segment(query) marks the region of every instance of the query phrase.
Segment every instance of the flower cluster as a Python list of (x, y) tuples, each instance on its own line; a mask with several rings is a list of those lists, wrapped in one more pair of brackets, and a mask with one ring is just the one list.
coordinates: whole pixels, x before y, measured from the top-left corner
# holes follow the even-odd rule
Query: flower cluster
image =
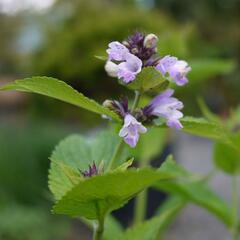
[[(176, 83), (178, 86), (182, 86), (188, 83), (187, 75), (191, 70), (191, 68), (186, 61), (177, 59), (177, 58), (169, 55), (161, 57), (157, 52), (157, 47), (158, 39), (156, 35), (152, 34), (145, 35), (141, 33), (137, 32), (121, 43), (116, 41), (110, 43), (107, 50), (108, 58), (105, 68), (109, 76), (118, 78), (123, 84), (127, 85), (135, 80), (140, 72), (145, 68), (150, 66), (155, 68), (166, 80)], [(147, 133), (147, 128), (142, 125), (146, 122), (151, 122), (155, 118), (161, 118), (165, 119), (167, 126), (171, 128), (180, 129), (183, 127), (180, 120), (183, 116), (182, 112), (180, 111), (183, 107), (183, 103), (177, 99), (173, 97), (174, 90), (168, 89), (162, 92), (158, 95), (146, 106), (140, 109), (133, 109), (130, 111), (128, 107), (128, 101), (126, 98), (120, 101), (112, 101), (108, 100), (104, 102), (104, 105), (119, 114), (124, 120), (124, 124), (119, 134), (130, 147), (135, 147), (139, 139), (139, 133)], [(146, 80), (151, 82), (151, 79)]]

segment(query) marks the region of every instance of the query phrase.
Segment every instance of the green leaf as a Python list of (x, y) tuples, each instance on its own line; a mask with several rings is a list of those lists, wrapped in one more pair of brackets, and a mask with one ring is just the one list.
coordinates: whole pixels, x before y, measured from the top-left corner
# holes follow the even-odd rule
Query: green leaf
[(108, 57), (107, 56), (103, 56), (95, 55), (95, 59), (96, 58), (103, 61), (107, 61), (108, 59)]
[[(59, 144), (55, 149), (51, 157), (51, 167), (49, 173), (49, 187), (56, 199), (59, 199), (77, 183), (76, 179), (78, 173), (80, 178), (80, 171), (87, 170), (89, 166), (95, 162), (97, 166), (104, 164), (104, 169), (106, 170), (111, 159), (114, 154), (116, 148), (119, 144), (120, 140), (118, 136), (108, 131), (104, 131), (99, 133), (94, 137), (84, 137), (80, 135), (73, 135), (68, 137), (59, 143)], [(127, 158), (128, 154), (127, 149), (124, 149), (122, 154), (118, 161), (118, 165), (122, 164)]]
[(163, 90), (167, 88), (169, 82), (165, 79), (163, 75), (153, 67), (145, 67), (147, 68), (143, 68), (141, 72), (139, 73), (134, 81), (127, 85), (127, 87), (133, 90), (137, 90), (141, 92), (142, 93), (147, 91), (152, 90), (156, 88), (160, 90)]
[[(214, 140), (218, 140), (226, 143), (231, 145), (235, 145), (234, 144), (231, 139), (227, 129), (223, 127), (223, 125), (215, 122), (209, 121), (203, 118), (187, 117), (185, 117), (180, 120), (183, 126), (184, 127), (180, 130), (182, 131), (189, 134), (197, 136), (202, 137), (208, 138)], [(161, 118), (157, 118), (159, 119), (154, 120), (155, 125), (162, 127), (166, 127), (165, 121), (164, 123)]]
[(197, 100), (198, 102), (199, 108), (200, 106), (201, 111), (206, 119), (210, 121), (215, 122), (218, 124), (221, 124), (221, 120), (220, 119), (217, 115), (212, 112), (211, 111), (206, 104), (202, 98), (198, 98)]
[(132, 164), (134, 160), (134, 158), (133, 158), (129, 159), (129, 160), (125, 162), (121, 165), (118, 167), (113, 170), (115, 171), (124, 171), (128, 169)]
[(174, 201), (175, 204), (170, 204), (163, 209), (162, 208), (161, 214), (158, 215), (160, 216), (156, 216), (149, 220), (135, 226), (129, 229), (122, 235), (118, 238), (118, 237), (115, 239), (120, 240), (140, 240), (138, 239), (145, 240), (150, 240), (161, 239), (163, 238), (159, 238), (165, 228), (171, 223), (173, 219), (179, 211), (183, 207), (182, 200), (180, 201)]
[(180, 196), (174, 195), (172, 196), (170, 196), (159, 208), (156, 215), (162, 216), (162, 214), (165, 214), (170, 212), (172, 214), (170, 214), (161, 221), (161, 223), (159, 231), (160, 236), (162, 236), (167, 230), (181, 210), (185, 207), (188, 201)]
[(121, 236), (123, 233), (123, 228), (119, 222), (113, 216), (109, 214), (105, 219), (104, 229), (103, 238), (105, 240), (111, 240), (115, 238), (117, 236)]
[(117, 121), (121, 121), (118, 115), (112, 111), (104, 107), (93, 100), (86, 97), (81, 93), (80, 93), (64, 82), (50, 77), (34, 77), (30, 78), (26, 78), (22, 80), (17, 80), (14, 82), (4, 86), (0, 88), (0, 90), (13, 90), (36, 93), (47, 96), (63, 101), (96, 113), (106, 115), (113, 119)]
[(161, 180), (169, 178), (170, 176), (158, 170), (149, 169), (136, 170), (130, 170), (123, 172), (112, 172), (102, 175), (94, 176), (90, 178), (86, 178), (82, 181), (81, 181), (63, 196), (56, 204), (53, 209), (54, 212), (60, 214), (64, 214), (75, 217), (78, 216), (82, 216), (91, 219), (97, 219), (101, 218), (108, 213), (123, 206), (128, 200), (132, 198), (138, 193), (155, 182)]
[[(115, 238), (117, 237), (115, 236), (119, 236), (119, 237), (124, 233), (123, 228), (116, 218), (114, 217), (110, 214), (109, 214), (105, 217), (104, 226), (103, 240), (111, 240)], [(85, 218), (81, 218), (81, 220), (87, 227), (93, 231), (94, 231), (94, 222), (92, 222), (96, 220), (89, 220)]]
[(133, 156), (137, 158), (141, 161), (147, 161), (152, 159), (158, 155), (159, 154), (160, 154), (165, 144), (166, 138), (166, 130), (164, 129), (160, 129), (152, 128), (148, 130), (148, 132), (142, 135), (136, 147), (130, 150), (132, 155)]
[(189, 74), (190, 84), (195, 84), (206, 80), (217, 75), (220, 75), (229, 73), (233, 71), (236, 65), (235, 61), (230, 60), (212, 59), (200, 59), (198, 60), (194, 60), (190, 61), (189, 65), (191, 66), (192, 70)]
[(167, 192), (171, 194), (176, 195), (203, 208), (207, 209), (208, 211), (212, 213), (225, 223), (227, 226), (231, 226), (231, 210), (225, 202), (207, 186), (207, 184), (196, 176), (188, 172), (183, 168), (175, 163), (171, 158), (167, 158), (169, 159), (161, 166), (161, 170), (174, 176), (179, 179), (176, 181), (165, 181), (164, 184), (159, 182), (154, 186), (159, 189)]
[(224, 142), (228, 142), (230, 141), (226, 132), (228, 132), (222, 126), (214, 122), (207, 121), (206, 119), (202, 118), (184, 117), (181, 121), (181, 122), (183, 125), (183, 131), (190, 134), (202, 137), (205, 137), (214, 140), (220, 140)]
[(232, 175), (239, 174), (240, 174), (240, 151), (230, 146), (220, 142), (218, 142), (215, 144), (214, 151), (214, 160), (216, 167), (225, 172), (229, 174), (234, 174)]

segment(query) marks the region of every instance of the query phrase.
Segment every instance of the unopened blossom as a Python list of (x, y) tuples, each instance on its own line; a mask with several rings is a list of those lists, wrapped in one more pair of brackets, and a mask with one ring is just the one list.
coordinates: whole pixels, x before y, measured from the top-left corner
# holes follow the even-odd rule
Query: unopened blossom
[(124, 118), (129, 111), (128, 106), (128, 99), (127, 97), (123, 97), (120, 101), (112, 100), (106, 100), (103, 102), (103, 106), (113, 111), (119, 115), (120, 117)]
[(139, 134), (142, 133), (146, 133), (147, 131), (147, 129), (130, 114), (127, 114), (124, 119), (124, 124), (122, 128), (119, 133), (119, 136), (124, 138), (124, 140), (131, 148), (135, 147), (139, 139)]
[(142, 66), (142, 61), (137, 57), (130, 53), (126, 55), (126, 61), (119, 64), (118, 67), (118, 72), (117, 74), (118, 78), (123, 80), (123, 82), (127, 83), (131, 82), (135, 79), (137, 74), (140, 73)]
[(183, 108), (183, 103), (177, 99), (173, 97), (172, 96), (174, 92), (174, 90), (170, 89), (168, 89), (154, 98), (149, 105), (146, 106), (143, 110), (144, 115), (150, 117), (150, 116), (154, 116), (161, 117), (166, 119), (167, 126), (171, 128), (180, 129), (183, 127), (179, 119), (183, 117), (183, 116), (182, 112), (178, 111)]
[(145, 39), (144, 37), (144, 44), (143, 42), (144, 47), (149, 48), (155, 48), (157, 47), (158, 37), (154, 34), (151, 33), (151, 34), (146, 35)]
[(191, 68), (186, 61), (182, 60), (178, 60), (176, 57), (168, 56), (170, 55), (166, 56), (160, 60), (159, 61), (156, 67), (156, 69), (160, 71), (163, 75), (169, 74), (170, 78), (178, 85), (180, 86), (185, 85), (188, 81), (188, 80), (186, 76), (189, 71), (191, 71)]
[(115, 41), (108, 44), (109, 48), (108, 47), (107, 51), (109, 58), (110, 62), (111, 60), (120, 61), (124, 61), (126, 60), (126, 56), (129, 52), (129, 50), (122, 44), (119, 42)]

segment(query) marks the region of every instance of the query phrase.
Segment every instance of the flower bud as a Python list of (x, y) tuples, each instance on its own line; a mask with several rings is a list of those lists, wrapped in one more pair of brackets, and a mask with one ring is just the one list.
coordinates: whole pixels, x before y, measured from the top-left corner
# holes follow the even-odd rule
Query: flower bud
[(135, 55), (137, 55), (139, 51), (137, 48), (133, 48), (132, 50), (131, 48), (131, 53)]
[(110, 77), (117, 77), (118, 69), (118, 65), (114, 63), (111, 61), (107, 61), (105, 65), (105, 69), (107, 73)]
[(113, 101), (111, 100), (106, 100), (103, 102), (103, 106), (109, 109), (114, 109), (113, 105)]
[(144, 46), (147, 48), (155, 48), (157, 44), (158, 40), (158, 37), (154, 34), (149, 34), (145, 37), (144, 42)]

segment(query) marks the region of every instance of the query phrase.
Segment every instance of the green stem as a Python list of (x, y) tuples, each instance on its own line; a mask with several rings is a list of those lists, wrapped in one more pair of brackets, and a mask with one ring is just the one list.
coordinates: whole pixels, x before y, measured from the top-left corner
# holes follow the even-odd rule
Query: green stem
[(232, 177), (232, 225), (232, 240), (237, 240), (238, 238), (238, 200), (237, 177), (238, 176), (234, 175)]
[(135, 201), (134, 214), (134, 225), (138, 224), (144, 221), (146, 213), (147, 201), (147, 190), (143, 190), (142, 192), (138, 194)]
[(135, 110), (138, 105), (140, 98), (141, 95), (139, 91), (135, 91), (135, 96), (134, 101), (132, 106), (131, 111), (132, 112)]
[(109, 165), (108, 170), (110, 170), (114, 168), (116, 164), (116, 162), (120, 156), (122, 151), (124, 147), (124, 142), (125, 141), (121, 140), (116, 148), (112, 158)]
[(100, 219), (94, 228), (94, 233), (93, 240), (101, 240), (103, 239), (104, 225), (104, 218), (103, 218), (101, 219)]
[[(134, 215), (134, 225), (138, 224), (144, 221), (146, 213), (147, 207), (147, 190), (143, 190), (142, 192), (138, 194), (135, 200)], [(142, 159), (140, 162), (139, 167), (144, 167), (148, 165), (150, 161)]]

